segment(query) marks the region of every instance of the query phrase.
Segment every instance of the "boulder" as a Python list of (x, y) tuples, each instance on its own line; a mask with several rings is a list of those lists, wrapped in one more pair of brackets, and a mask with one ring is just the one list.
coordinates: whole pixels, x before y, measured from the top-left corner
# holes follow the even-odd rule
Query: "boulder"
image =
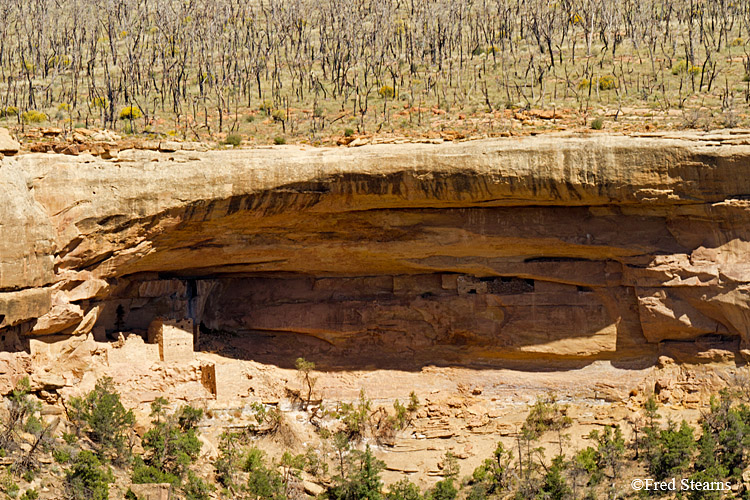
[(0, 153), (7, 155), (13, 155), (19, 152), (20, 148), (19, 142), (14, 139), (6, 128), (0, 128)]
[(80, 323), (84, 316), (82, 308), (77, 304), (61, 304), (53, 306), (51, 310), (37, 319), (35, 324), (31, 330), (31, 335), (47, 335), (60, 332), (75, 326)]

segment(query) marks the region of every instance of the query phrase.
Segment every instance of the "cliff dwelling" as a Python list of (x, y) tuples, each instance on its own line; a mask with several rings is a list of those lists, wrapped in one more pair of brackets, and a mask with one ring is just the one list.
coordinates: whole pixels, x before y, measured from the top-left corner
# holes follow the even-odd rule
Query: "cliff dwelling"
[[(355, 151), (258, 151), (202, 153), (123, 152), (118, 160), (83, 163), (75, 158), (25, 154), (3, 168), (4, 184), (13, 194), (1, 217), (7, 223), (26, 228), (18, 241), (5, 239), (0, 264), (0, 328), (8, 344), (22, 345), (25, 338), (91, 333), (100, 339), (116, 339), (120, 331), (145, 334), (154, 318), (193, 321), (197, 349), (233, 349), (237, 357), (286, 359), (300, 351), (328, 357), (330, 364), (395, 363), (481, 364), (518, 360), (531, 366), (552, 360), (586, 362), (601, 359), (650, 364), (667, 351), (691, 360), (705, 352), (740, 352), (748, 335), (748, 248), (747, 200), (740, 193), (750, 192), (746, 147), (727, 144), (717, 147), (698, 141), (604, 137), (599, 139), (543, 138), (424, 147), (417, 145)], [(154, 186), (174, 185), (173, 191), (152, 190), (139, 179), (146, 175)], [(203, 179), (207, 162), (211, 162), (212, 182)]]

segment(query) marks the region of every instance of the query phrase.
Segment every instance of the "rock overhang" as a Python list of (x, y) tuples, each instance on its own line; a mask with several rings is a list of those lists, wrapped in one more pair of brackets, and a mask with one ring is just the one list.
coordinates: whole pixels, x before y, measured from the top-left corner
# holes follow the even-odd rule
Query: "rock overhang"
[[(165, 154), (133, 150), (107, 161), (84, 156), (29, 154), (2, 160), (0, 186), (9, 201), (0, 208), (0, 226), (7, 235), (0, 249), (0, 328), (26, 336), (36, 332), (78, 334), (94, 328), (115, 329), (117, 305), (126, 310), (125, 327), (140, 328), (155, 314), (192, 315), (208, 329), (281, 331), (315, 336), (329, 343), (353, 345), (365, 338), (392, 345), (459, 345), (486, 354), (592, 357), (654, 351), (663, 341), (693, 341), (706, 337), (747, 339), (748, 320), (750, 147), (726, 142), (620, 136), (538, 137), (439, 145), (393, 145), (343, 149), (282, 148)], [(473, 294), (452, 283), (480, 281)], [(20, 308), (21, 294), (37, 294)], [(532, 282), (531, 290), (513, 284)]]

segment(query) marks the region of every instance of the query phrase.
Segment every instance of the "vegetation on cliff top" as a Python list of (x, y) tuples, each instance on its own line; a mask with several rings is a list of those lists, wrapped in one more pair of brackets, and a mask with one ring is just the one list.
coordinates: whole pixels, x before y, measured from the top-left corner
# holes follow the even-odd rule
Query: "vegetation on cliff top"
[(66, 127), (108, 127), (131, 133), (220, 140), (228, 133), (253, 142), (330, 142), (352, 130), (362, 133), (440, 134), (448, 131), (457, 136), (492, 134), (525, 127), (587, 126), (591, 113), (608, 111), (607, 129), (628, 129), (636, 116), (640, 126), (734, 126), (748, 122), (745, 112), (750, 95), (750, 14), (745, 2), (674, 0), (573, 0), (560, 2), (503, 0), (481, 2), (440, 0), (352, 2), (298, 0), (291, 2), (248, 2), (240, 0), (120, 0), (63, 0), (56, 2), (11, 0), (0, 5), (0, 106), (5, 123), (22, 127), (45, 122)]

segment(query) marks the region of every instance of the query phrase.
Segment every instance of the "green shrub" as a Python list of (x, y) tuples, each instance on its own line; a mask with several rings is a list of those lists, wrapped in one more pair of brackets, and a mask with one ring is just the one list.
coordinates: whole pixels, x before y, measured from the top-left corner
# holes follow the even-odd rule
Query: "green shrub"
[(282, 145), (286, 144), (286, 140), (284, 137), (278, 136), (274, 138), (274, 144), (278, 145)]
[(115, 389), (113, 380), (109, 377), (103, 377), (97, 381), (94, 389), (84, 397), (71, 398), (69, 405), (71, 420), (79, 430), (87, 434), (90, 439), (99, 446), (98, 453), (101, 458), (108, 457), (122, 462), (130, 457), (130, 449), (127, 442), (127, 436), (135, 421), (132, 411), (125, 410)]
[(265, 113), (270, 116), (274, 106), (273, 105), (272, 101), (268, 100), (264, 100), (261, 104), (259, 108), (260, 111)]
[(142, 117), (142, 114), (139, 108), (135, 106), (129, 106), (124, 108), (120, 111), (119, 116), (120, 120), (132, 120), (137, 119)]
[(423, 500), (423, 498), (418, 487), (407, 479), (402, 479), (402, 480), (390, 486), (389, 492), (385, 496), (385, 500)]
[[(592, 471), (595, 473), (602, 473), (608, 469), (610, 477), (617, 478), (623, 461), (623, 457), (625, 450), (625, 442), (619, 425), (615, 425), (614, 427), (606, 426), (601, 434), (596, 430), (592, 430), (589, 435), (589, 439), (593, 440), (597, 445), (593, 458), (597, 467)], [(583, 455), (581, 459), (587, 458)]]
[(108, 100), (104, 97), (96, 97), (92, 99), (91, 103), (91, 107), (95, 108), (99, 108), (102, 109), (107, 107), (108, 105)]
[(598, 85), (599, 83), (599, 89), (603, 91), (610, 90), (616, 88), (616, 81), (614, 77), (610, 75), (606, 75), (599, 78)]
[(577, 89), (582, 90), (586, 89), (590, 87), (591, 83), (588, 79), (583, 79), (579, 82), (578, 87), (579, 88)]
[(390, 99), (394, 98), (395, 94), (395, 91), (393, 87), (388, 85), (382, 85), (378, 91), (378, 93), (381, 97), (385, 98)]
[(131, 479), (133, 483), (138, 484), (161, 483), (169, 483), (174, 485), (178, 485), (181, 479), (175, 475), (163, 471), (156, 467), (146, 464), (141, 457), (136, 457), (134, 461), (133, 470)]
[(68, 493), (68, 497), (73, 500), (109, 500), (109, 483), (113, 482), (114, 478), (109, 468), (104, 469), (101, 463), (95, 454), (89, 451), (84, 450), (79, 452), (72, 465), (71, 469), (66, 472), (66, 488)]
[(250, 123), (254, 122), (255, 118), (255, 116), (251, 114), (247, 114), (249, 115), (246, 115), (245, 120), (246, 122)]
[(469, 482), (471, 489), (469, 494), (470, 498), (483, 499), (488, 497), (490, 492), (505, 491), (509, 486), (514, 472), (511, 463), (513, 458), (511, 451), (506, 451), (501, 442), (499, 441), (492, 458), (485, 459), (482, 465), (475, 469)]
[(20, 498), (20, 500), (36, 500), (39, 498), (39, 494), (37, 490), (33, 488), (25, 491), (24, 493)]
[(600, 130), (604, 127), (604, 122), (602, 118), (595, 118), (591, 123), (591, 128), (595, 130)]
[(458, 493), (458, 491), (452, 478), (448, 478), (437, 482), (430, 492), (430, 500), (456, 500)]
[(385, 464), (373, 455), (368, 444), (364, 452), (354, 450), (352, 454), (353, 463), (348, 469), (350, 474), (335, 477), (335, 485), (328, 490), (328, 499), (333, 500), (383, 500), (382, 489), (383, 484), (380, 478), (380, 472), (385, 468)]
[(236, 488), (236, 472), (239, 468), (242, 460), (241, 451), (238, 444), (242, 442), (242, 433), (224, 432), (220, 437), (220, 441), (219, 448), (220, 454), (214, 462), (215, 478), (224, 488)]
[(188, 467), (198, 457), (202, 444), (198, 438), (196, 425), (203, 416), (203, 411), (189, 406), (184, 406), (171, 415), (167, 415), (165, 407), (169, 402), (163, 398), (157, 398), (151, 405), (152, 410), (151, 414), (153, 427), (143, 436), (143, 447), (146, 452), (145, 459), (137, 459), (133, 472), (133, 483), (167, 482), (177, 485), (186, 472)]
[(242, 142), (242, 138), (237, 134), (230, 134), (229, 133), (223, 142), (223, 144), (227, 145), (231, 145), (235, 147), (239, 146)]
[(685, 72), (687, 69), (687, 61), (683, 59), (680, 59), (673, 65), (671, 69), (671, 73), (674, 75), (678, 75)]
[(346, 128), (344, 131), (344, 136), (346, 137), (350, 137), (354, 134), (354, 130), (351, 128)]
[(62, 448), (56, 448), (52, 453), (53, 457), (57, 463), (64, 464), (70, 461), (71, 457), (69, 450)]
[(186, 484), (182, 488), (185, 500), (210, 500), (210, 495), (215, 489), (215, 487), (205, 482), (191, 471), (188, 471), (187, 480)]
[(282, 415), (281, 411), (275, 407), (269, 407), (259, 402), (255, 402), (251, 404), (251, 406), (257, 424), (251, 424), (248, 430), (254, 433), (269, 434), (275, 433), (281, 425)]
[(272, 112), (272, 117), (274, 121), (283, 122), (286, 120), (286, 115), (284, 111), (282, 110), (276, 110)]
[(328, 465), (325, 460), (321, 458), (313, 447), (308, 447), (305, 453), (305, 471), (314, 476), (323, 476), (327, 474), (328, 470)]
[(9, 471), (0, 478), (0, 491), (6, 493), (9, 497), (14, 498), (17, 496), (20, 489), (19, 485), (14, 481), (12, 474)]
[(361, 390), (359, 400), (357, 404), (343, 403), (339, 403), (339, 408), (334, 412), (334, 416), (339, 419), (345, 424), (346, 434), (350, 439), (359, 439), (363, 437), (365, 432), (367, 423), (370, 415), (371, 405), (371, 401), (366, 398), (364, 390)]
[(0, 448), (5, 449), (11, 449), (16, 446), (16, 439), (18, 434), (21, 429), (38, 430), (41, 425), (33, 414), (41, 408), (41, 404), (34, 397), (29, 394), (30, 390), (30, 383), (28, 377), (24, 377), (17, 384), (15, 388), (7, 398), (7, 414), (3, 423), (3, 430), (0, 436)]
[(533, 439), (537, 439), (543, 435), (546, 431), (557, 431), (569, 427), (572, 423), (572, 419), (566, 415), (567, 407), (559, 405), (554, 395), (548, 395), (543, 397), (539, 397), (531, 409), (522, 427), (522, 431)]
[(17, 116), (19, 112), (18, 108), (14, 106), (9, 106), (4, 109), (0, 110), (0, 117), (4, 117)]
[(41, 123), (48, 120), (48, 118), (46, 114), (42, 112), (34, 110), (30, 110), (22, 113), (22, 121), (25, 123)]
[(243, 466), (243, 470), (248, 473), (247, 490), (254, 498), (273, 499), (275, 500), (284, 498), (284, 488), (282, 476), (275, 470), (267, 467), (264, 460), (264, 455), (262, 451), (256, 448), (250, 448), (245, 459)]
[(652, 437), (650, 459), (647, 464), (650, 473), (658, 480), (673, 477), (688, 470), (695, 445), (693, 430), (684, 419), (679, 427), (673, 422), (668, 422), (667, 428), (662, 430)]

